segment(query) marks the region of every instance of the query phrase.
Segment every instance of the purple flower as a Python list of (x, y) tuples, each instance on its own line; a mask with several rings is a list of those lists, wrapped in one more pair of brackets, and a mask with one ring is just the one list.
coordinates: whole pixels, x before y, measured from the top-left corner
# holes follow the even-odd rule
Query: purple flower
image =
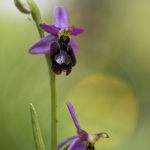
[(68, 143), (71, 143), (68, 148), (68, 150), (92, 150), (96, 149), (94, 147), (95, 142), (97, 142), (101, 137), (105, 138), (109, 138), (108, 134), (104, 132), (103, 132), (96, 134), (92, 134), (92, 135), (87, 133), (87, 132), (82, 129), (81, 128), (76, 117), (76, 115), (73, 107), (71, 103), (67, 102), (67, 105), (73, 121), (75, 126), (76, 126), (77, 131), (78, 135), (74, 136), (72, 136), (68, 138), (58, 145), (58, 149), (62, 148), (62, 147)]
[[(83, 33), (84, 31), (83, 29), (74, 27), (70, 27), (68, 21), (68, 14), (64, 6), (57, 6), (54, 11), (54, 25), (52, 25), (40, 24), (40, 27), (45, 31), (51, 34), (42, 38), (36, 42), (30, 47), (29, 52), (32, 54), (45, 54), (50, 52), (50, 47), (51, 43), (59, 41), (58, 40), (58, 36), (64, 29), (69, 28), (70, 30), (70, 35), (77, 35)], [(73, 39), (71, 38), (69, 43), (72, 47), (74, 52), (76, 53), (78, 50), (78, 46), (77, 42)]]
[(51, 33), (47, 36), (42, 38), (36, 42), (30, 47), (29, 52), (29, 53), (34, 54), (45, 54), (50, 53), (50, 56), (52, 64), (52, 69), (55, 74), (61, 74), (62, 71), (66, 71), (66, 75), (67, 75), (71, 72), (72, 66), (76, 65), (76, 61), (74, 53), (76, 53), (78, 50), (78, 44), (75, 40), (71, 38), (71, 35), (77, 35), (83, 33), (84, 31), (83, 29), (74, 27), (70, 27), (68, 21), (68, 14), (64, 6), (59, 6), (55, 8), (54, 13), (54, 25), (52, 25), (40, 24), (40, 27), (45, 31), (49, 33)]

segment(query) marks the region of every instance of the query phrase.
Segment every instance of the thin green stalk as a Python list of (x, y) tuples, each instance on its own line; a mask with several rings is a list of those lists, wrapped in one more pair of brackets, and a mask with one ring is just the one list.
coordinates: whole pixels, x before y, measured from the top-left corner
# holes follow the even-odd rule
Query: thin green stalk
[(33, 19), (35, 23), (41, 38), (44, 37), (44, 33), (42, 29), (41, 29), (39, 25), (41, 25), (39, 24), (43, 22), (42, 21), (41, 17), (40, 12), (37, 6), (33, 0), (27, 0), (27, 2), (31, 10), (31, 14)]
[(48, 66), (49, 66), (50, 77), (50, 81), (51, 97), (51, 150), (57, 150), (57, 115), (56, 110), (57, 106), (56, 93), (56, 79), (55, 74), (51, 71), (50, 66), (51, 66), (50, 59), (49, 55), (46, 54), (45, 56), (47, 61)]
[(50, 72), (50, 81), (51, 85), (50, 83), (51, 87), (51, 150), (57, 150), (57, 120), (56, 107), (57, 103), (56, 105), (56, 80), (55, 75), (51, 70)]

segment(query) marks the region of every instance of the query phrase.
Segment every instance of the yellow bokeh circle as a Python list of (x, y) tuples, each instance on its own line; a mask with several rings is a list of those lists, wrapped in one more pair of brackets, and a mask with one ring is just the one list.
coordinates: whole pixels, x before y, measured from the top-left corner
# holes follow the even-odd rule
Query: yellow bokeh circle
[(101, 139), (96, 145), (97, 149), (103, 148), (114, 147), (124, 143), (128, 137), (132, 134), (135, 128), (136, 124), (137, 117), (138, 111), (138, 105), (133, 91), (131, 87), (124, 81), (113, 76), (97, 74), (97, 75), (88, 76), (76, 84), (73, 89), (71, 89), (67, 98), (70, 102), (74, 105), (77, 117), (82, 128), (89, 133), (107, 132), (111, 138), (107, 139)]

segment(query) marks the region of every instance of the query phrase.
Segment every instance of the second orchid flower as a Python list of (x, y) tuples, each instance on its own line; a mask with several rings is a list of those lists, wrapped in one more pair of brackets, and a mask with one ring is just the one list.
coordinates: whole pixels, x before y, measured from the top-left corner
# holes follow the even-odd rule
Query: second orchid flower
[[(77, 134), (79, 135), (72, 136), (68, 138), (58, 145), (58, 149), (60, 149), (66, 145), (68, 146), (68, 149), (66, 150), (95, 150), (94, 144), (101, 138), (109, 138), (108, 134), (106, 132), (102, 132), (97, 134), (89, 134), (84, 130), (81, 128), (76, 117), (76, 115), (74, 109), (74, 108), (71, 103), (67, 102), (67, 105), (71, 116), (75, 126), (77, 130)], [(69, 146), (66, 144), (69, 143)]]

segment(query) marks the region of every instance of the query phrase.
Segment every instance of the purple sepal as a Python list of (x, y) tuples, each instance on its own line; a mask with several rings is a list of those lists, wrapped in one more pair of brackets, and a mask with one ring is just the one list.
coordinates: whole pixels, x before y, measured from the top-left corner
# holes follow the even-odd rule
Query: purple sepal
[(69, 150), (85, 150), (85, 146), (82, 142), (80, 138), (76, 138), (71, 144), (68, 149)]
[(60, 30), (62, 30), (58, 27), (56, 27), (53, 25), (40, 24), (40, 27), (45, 31), (54, 35), (58, 35), (59, 31)]
[(80, 130), (81, 129), (77, 119), (75, 113), (74, 109), (71, 103), (67, 102), (66, 104), (67, 104), (69, 111), (73, 120), (75, 127), (76, 125), (77, 130)]
[(55, 26), (60, 28), (63, 29), (69, 26), (68, 19), (68, 14), (66, 8), (63, 6), (57, 6), (54, 11), (54, 24)]
[(70, 34), (72, 35), (76, 35), (80, 34), (84, 32), (84, 29), (81, 28), (71, 27), (71, 31)]
[(49, 35), (47, 36), (42, 38), (34, 43), (29, 49), (29, 53), (34, 54), (45, 54), (50, 52), (50, 47), (51, 43), (56, 41), (57, 43), (57, 36), (53, 35)]
[(71, 141), (76, 139), (77, 138), (78, 138), (77, 134), (76, 136), (72, 136), (68, 138), (63, 141), (58, 145), (58, 149), (65, 145), (66, 143), (71, 142)]

